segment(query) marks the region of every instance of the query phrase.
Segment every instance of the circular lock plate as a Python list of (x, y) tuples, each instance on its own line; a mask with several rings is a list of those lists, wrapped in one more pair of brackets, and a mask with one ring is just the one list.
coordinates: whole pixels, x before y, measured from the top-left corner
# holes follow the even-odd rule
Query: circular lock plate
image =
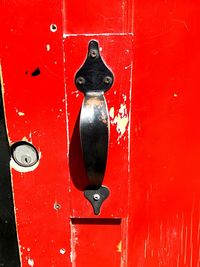
[(38, 161), (38, 159), (39, 159), (37, 150), (30, 144), (26, 142), (17, 142), (19, 143), (15, 143), (12, 147), (12, 157), (17, 164), (23, 167), (31, 167), (35, 165)]

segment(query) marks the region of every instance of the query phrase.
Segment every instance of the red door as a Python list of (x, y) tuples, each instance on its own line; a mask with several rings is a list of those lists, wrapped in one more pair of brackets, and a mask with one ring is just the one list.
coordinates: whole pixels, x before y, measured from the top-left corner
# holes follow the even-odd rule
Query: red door
[[(1, 144), (6, 144), (0, 149), (6, 157), (1, 157), (0, 200), (0, 236), (0, 265), (11, 267), (21, 266), (58, 267), (70, 266), (77, 267), (116, 267), (120, 266), (135, 267), (200, 267), (200, 205), (199, 154), (200, 150), (198, 117), (200, 112), (198, 101), (200, 80), (198, 72), (199, 56), (199, 5), (197, 1), (127, 1), (118, 0), (106, 1), (80, 1), (76, 0), (54, 1), (29, 1), (11, 0), (1, 2), (2, 19), (1, 36), (1, 85), (2, 97), (0, 114), (2, 127), (0, 131)], [(91, 44), (97, 44), (95, 55), (91, 49)]]

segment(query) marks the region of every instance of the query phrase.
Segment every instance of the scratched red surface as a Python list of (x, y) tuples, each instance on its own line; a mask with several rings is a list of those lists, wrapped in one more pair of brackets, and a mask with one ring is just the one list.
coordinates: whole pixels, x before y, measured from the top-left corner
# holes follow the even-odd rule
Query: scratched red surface
[[(35, 145), (41, 155), (39, 165), (33, 172), (24, 173), (11, 169), (12, 173), (17, 225), (22, 266), (50, 267), (71, 266), (84, 267), (97, 266), (114, 267), (118, 266), (137, 267), (200, 267), (200, 157), (199, 94), (200, 80), (199, 70), (200, 58), (199, 19), (200, 7), (197, 0), (189, 0), (122, 1), (118, 0), (96, 2), (92, 1), (33, 1), (11, 0), (1, 2), (1, 63), (4, 86), (4, 99), (9, 139), (11, 144), (20, 140), (27, 140)], [(80, 179), (83, 175), (83, 169), (78, 142), (76, 124), (83, 97), (76, 89), (73, 82), (75, 73), (85, 59), (88, 41), (93, 38), (99, 41), (102, 55), (107, 65), (113, 70), (115, 77), (115, 84), (106, 94), (110, 114), (111, 126), (108, 164), (104, 182), (111, 190), (111, 197), (103, 204), (101, 216), (93, 216), (90, 204), (84, 199)], [(40, 68), (40, 75), (34, 77), (30, 75), (36, 68)], [(122, 120), (127, 118), (128, 122), (122, 135)], [(57, 24), (57, 29), (54, 33), (50, 29), (51, 24)], [(59, 210), (53, 209), (56, 202), (62, 206)]]

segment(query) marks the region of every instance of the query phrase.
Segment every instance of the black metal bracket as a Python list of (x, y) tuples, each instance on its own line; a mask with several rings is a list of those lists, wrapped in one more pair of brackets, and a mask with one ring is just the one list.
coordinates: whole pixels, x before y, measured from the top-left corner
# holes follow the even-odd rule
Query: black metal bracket
[(102, 59), (100, 54), (98, 42), (94, 40), (92, 40), (89, 44), (87, 57), (86, 60), (82, 66), (76, 74), (75, 78), (75, 82), (78, 89), (85, 94), (94, 92), (97, 93), (99, 92), (101, 94), (107, 91), (112, 86), (114, 79), (114, 77), (111, 71), (105, 64)]
[(109, 119), (106, 101), (104, 95), (104, 93), (112, 86), (114, 78), (112, 73), (105, 64), (102, 59), (100, 53), (98, 44), (95, 40), (89, 42), (88, 54), (85, 62), (76, 74), (75, 78), (75, 82), (78, 89), (85, 94), (80, 116), (80, 134), (82, 150), (85, 167), (89, 181), (88, 186), (93, 186), (97, 187), (101, 186), (103, 180), (106, 167), (109, 135)]
[[(77, 87), (85, 96), (82, 106), (80, 117), (80, 134), (83, 157), (85, 167), (88, 178), (88, 187), (93, 189), (100, 188), (97, 190), (104, 190), (105, 192), (109, 192), (107, 188), (101, 187), (106, 169), (108, 147), (109, 135), (109, 118), (106, 100), (104, 94), (112, 85), (114, 80), (114, 76), (110, 69), (105, 64), (100, 54), (99, 46), (97, 41), (93, 40), (89, 42), (87, 57), (84, 63), (75, 75), (75, 83)], [(94, 190), (86, 190), (85, 195), (92, 204), (96, 215), (100, 211), (100, 207), (102, 203), (102, 200), (94, 201), (88, 195), (92, 195)], [(103, 201), (107, 198), (108, 194), (106, 193), (104, 198), (102, 194)]]
[(84, 195), (89, 201), (93, 207), (94, 213), (95, 215), (99, 215), (100, 211), (100, 209), (104, 201), (106, 200), (110, 193), (108, 188), (104, 186), (99, 187), (101, 188), (95, 190), (89, 189), (84, 191)]

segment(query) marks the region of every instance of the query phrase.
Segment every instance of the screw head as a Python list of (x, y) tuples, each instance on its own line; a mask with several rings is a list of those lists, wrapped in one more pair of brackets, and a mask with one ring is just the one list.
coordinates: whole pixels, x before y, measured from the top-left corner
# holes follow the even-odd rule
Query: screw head
[(112, 83), (113, 80), (112, 77), (108, 76), (107, 75), (104, 79), (104, 83), (108, 85)]
[(54, 209), (59, 210), (61, 209), (61, 205), (59, 203), (55, 203), (54, 205)]
[(98, 51), (94, 49), (91, 49), (90, 51), (90, 55), (92, 58), (96, 58), (98, 55)]
[(76, 83), (80, 85), (81, 85), (85, 84), (85, 79), (83, 77), (79, 77), (76, 79)]
[(52, 32), (56, 32), (57, 30), (57, 25), (56, 24), (52, 24), (50, 25), (50, 29)]
[(93, 199), (96, 201), (100, 200), (100, 195), (97, 193), (96, 193), (93, 195)]

